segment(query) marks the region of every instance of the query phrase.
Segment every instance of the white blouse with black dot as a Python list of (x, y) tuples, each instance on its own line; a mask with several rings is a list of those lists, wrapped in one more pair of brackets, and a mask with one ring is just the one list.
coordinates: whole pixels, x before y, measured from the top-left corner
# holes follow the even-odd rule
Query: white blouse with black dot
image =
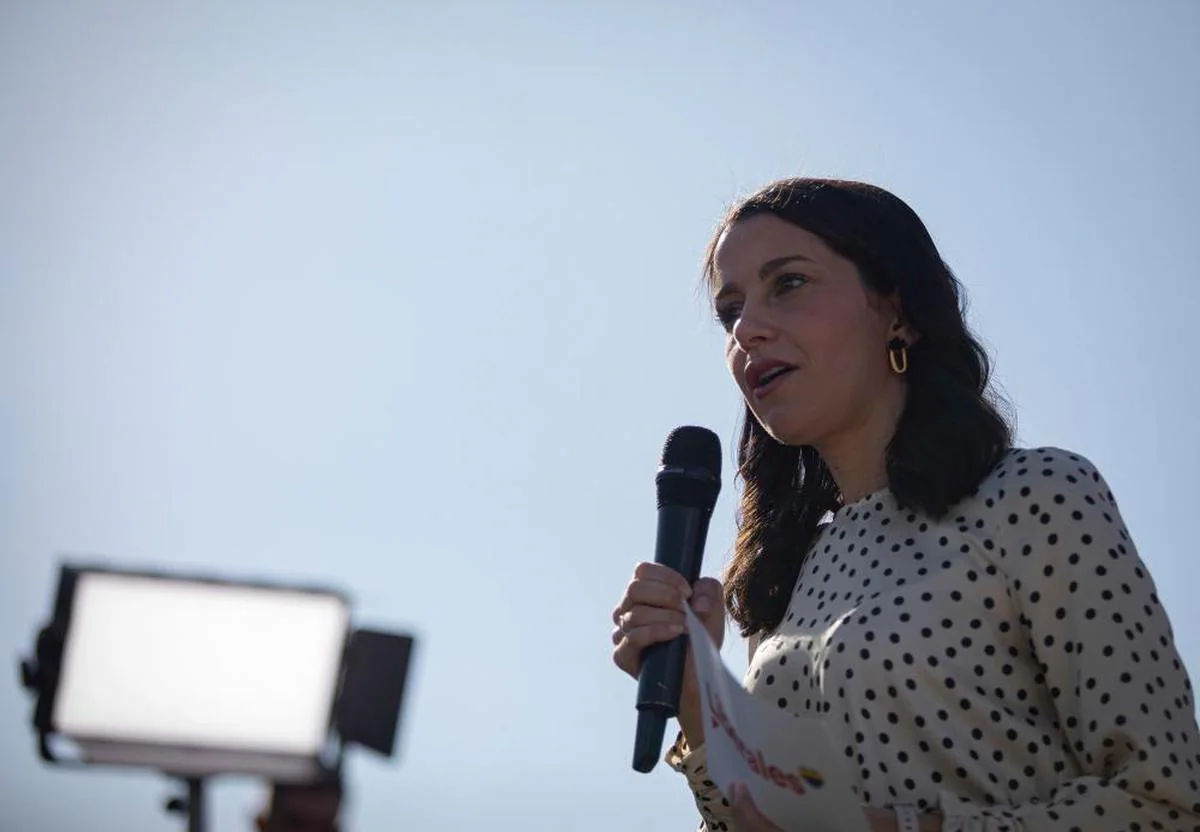
[[(797, 715), (822, 714), (856, 777), (857, 797), (870, 806), (909, 804), (943, 815), (943, 832), (1047, 832), (1129, 830), (1200, 830), (1200, 744), (1189, 678), (1173, 643), (1171, 625), (1104, 480), (1086, 458), (1058, 449), (1012, 450), (974, 493), (939, 522), (900, 508), (886, 489), (843, 507), (822, 527), (808, 554), (783, 623), (760, 641), (744, 681), (751, 693)], [(668, 753), (668, 763), (688, 776), (706, 830), (734, 830), (727, 803), (705, 775), (704, 748), (688, 750), (678, 743)]]

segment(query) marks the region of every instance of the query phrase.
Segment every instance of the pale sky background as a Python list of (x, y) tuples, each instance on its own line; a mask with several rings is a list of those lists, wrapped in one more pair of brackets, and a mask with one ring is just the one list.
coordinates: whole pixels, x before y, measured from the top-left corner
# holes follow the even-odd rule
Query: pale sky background
[[(653, 557), (654, 471), (665, 435), (678, 424), (710, 425), (725, 442), (726, 473), (704, 571), (718, 573), (733, 535), (732, 447), (740, 405), (723, 365), (720, 334), (695, 290), (700, 254), (721, 211), (736, 196), (779, 176), (803, 173), (866, 179), (894, 190), (919, 212), (970, 294), (972, 323), (995, 352), (999, 379), (1018, 410), (1021, 443), (1077, 449), (1104, 470), (1159, 587), (1190, 671), (1200, 673), (1200, 547), (1194, 534), (1200, 455), (1196, 442), (1200, 240), (1200, 7), (1196, 0), (1008, 2), (402, 2), (129, 2), (9, 0), (0, 5), (0, 634), (9, 669), (0, 690), (0, 828), (6, 832), (144, 832), (184, 828), (160, 810), (169, 785), (154, 773), (50, 770), (38, 762), (15, 664), (50, 611), (59, 553), (95, 553), (120, 564), (337, 584), (354, 595), (357, 623), (415, 632), (420, 642), (396, 760), (358, 754), (350, 763), (349, 830), (691, 830), (696, 816), (683, 780), (661, 764), (650, 776), (631, 771), (635, 684), (610, 663), (609, 616), (637, 560)], [(228, 779), (213, 788), (214, 830), (246, 830), (262, 786)], [(731, 637), (726, 654), (735, 673), (745, 667), (743, 642)]]

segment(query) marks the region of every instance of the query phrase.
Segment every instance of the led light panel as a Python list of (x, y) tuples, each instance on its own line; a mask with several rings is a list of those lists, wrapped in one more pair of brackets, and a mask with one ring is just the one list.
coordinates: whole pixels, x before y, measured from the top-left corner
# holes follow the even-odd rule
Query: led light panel
[[(326, 742), (351, 615), (345, 600), (338, 595), (84, 570), (79, 574), (75, 588), (52, 721), (56, 731), (79, 744), (91, 760), (179, 767), (186, 771), (265, 767), (272, 771), (297, 771), (296, 758), (316, 758)], [(243, 755), (240, 765), (230, 760), (230, 753)]]

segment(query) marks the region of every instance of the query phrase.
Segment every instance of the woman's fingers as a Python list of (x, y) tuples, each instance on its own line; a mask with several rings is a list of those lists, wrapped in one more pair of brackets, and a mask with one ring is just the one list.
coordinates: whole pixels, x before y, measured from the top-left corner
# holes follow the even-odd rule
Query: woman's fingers
[[(692, 594), (691, 590), (677, 573), (668, 570), (669, 575), (659, 575), (655, 577), (634, 577), (629, 584), (621, 600), (613, 612), (614, 623), (618, 623), (619, 616), (633, 607), (638, 605), (653, 606), (675, 609), (682, 609), (683, 602)], [(673, 574), (677, 580), (669, 577)]]
[(659, 622), (623, 631), (619, 628), (614, 631), (613, 637), (615, 648), (613, 655), (614, 661), (622, 670), (636, 677), (640, 667), (642, 651), (651, 645), (671, 640), (683, 633), (684, 627), (683, 623)]
[(686, 598), (691, 595), (692, 589), (685, 578), (677, 571), (661, 564), (646, 562), (641, 562), (634, 568), (634, 581), (655, 581), (673, 585)]
[(686, 624), (684, 610), (689, 598), (693, 597), (693, 590), (679, 572), (659, 564), (645, 562), (638, 564), (621, 600), (612, 612), (613, 629), (611, 638), (615, 648), (613, 654), (614, 661), (622, 670), (636, 677), (640, 666), (642, 652), (646, 647), (673, 639), (684, 632)]
[(684, 613), (677, 609), (671, 609), (660, 607), (644, 606), (638, 605), (622, 613), (618, 621), (618, 627), (624, 631), (629, 632), (640, 627), (663, 623), (684, 625), (685, 621)]
[(634, 628), (625, 632), (623, 641), (630, 648), (640, 651), (654, 644), (670, 640), (682, 634), (685, 626), (681, 623), (663, 622)]

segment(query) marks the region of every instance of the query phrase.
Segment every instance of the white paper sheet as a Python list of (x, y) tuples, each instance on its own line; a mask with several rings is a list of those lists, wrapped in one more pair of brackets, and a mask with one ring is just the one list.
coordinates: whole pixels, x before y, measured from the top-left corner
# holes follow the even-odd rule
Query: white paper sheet
[(718, 649), (699, 620), (688, 608), (687, 621), (701, 694), (709, 776), (726, 795), (735, 781), (747, 786), (759, 810), (782, 829), (809, 832), (870, 832), (869, 823), (853, 793), (843, 751), (832, 746), (822, 719), (796, 717), (751, 696), (725, 666)]

